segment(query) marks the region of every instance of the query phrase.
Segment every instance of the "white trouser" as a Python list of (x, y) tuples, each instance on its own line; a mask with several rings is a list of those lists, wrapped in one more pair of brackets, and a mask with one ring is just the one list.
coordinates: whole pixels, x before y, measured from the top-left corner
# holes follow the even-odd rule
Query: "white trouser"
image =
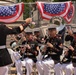
[(65, 73), (65, 75), (72, 75), (73, 69), (73, 64), (71, 62), (67, 64), (61, 64), (59, 63), (55, 65), (55, 75), (64, 75), (64, 71)]
[(8, 75), (8, 66), (3, 66), (5, 67), (0, 67), (0, 75)]
[(76, 67), (74, 67), (74, 75), (76, 75)]
[(26, 65), (27, 73), (26, 75), (31, 75), (33, 64), (34, 66), (34, 63), (32, 59), (28, 58), (26, 61)]
[(26, 62), (27, 58), (25, 58), (22, 62), (20, 59), (16, 61), (15, 62), (16, 69), (17, 71), (17, 75), (23, 75), (23, 71), (22, 67), (25, 66), (26, 68)]
[(23, 61), (19, 60), (15, 62), (16, 67), (17, 71), (17, 75), (23, 75), (22, 65), (23, 66), (25, 66), (27, 70), (27, 74), (25, 75), (30, 75), (32, 71), (32, 67), (34, 63), (32, 59), (28, 58), (25, 58)]
[(38, 61), (37, 60), (36, 65), (38, 72), (39, 75), (51, 75), (50, 71), (54, 66), (54, 61), (50, 58), (48, 59), (43, 60), (45, 61)]

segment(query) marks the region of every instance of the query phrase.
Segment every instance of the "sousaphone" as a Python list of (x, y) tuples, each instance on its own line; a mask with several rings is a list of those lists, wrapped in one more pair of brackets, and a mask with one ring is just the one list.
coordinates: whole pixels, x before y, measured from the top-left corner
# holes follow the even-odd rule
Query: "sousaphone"
[(49, 21), (53, 24), (60, 25), (64, 25), (64, 21), (62, 17), (58, 16), (56, 16), (52, 17), (53, 18)]

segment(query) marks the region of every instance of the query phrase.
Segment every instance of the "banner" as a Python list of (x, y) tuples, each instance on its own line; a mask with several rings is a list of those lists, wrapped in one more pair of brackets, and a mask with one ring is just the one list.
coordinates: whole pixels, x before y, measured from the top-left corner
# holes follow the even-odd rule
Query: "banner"
[(17, 3), (19, 4), (15, 4), (7, 6), (0, 5), (0, 22), (2, 22), (9, 23), (14, 22), (20, 17), (23, 12), (24, 8), (24, 4), (22, 3)]
[(71, 1), (67, 1), (69, 2), (53, 2), (49, 3), (45, 2), (36, 2), (38, 8), (40, 12), (43, 19), (45, 19), (49, 20), (53, 17), (55, 16), (59, 16), (63, 18), (67, 23), (70, 23), (73, 17), (75, 9), (74, 10), (74, 6)]

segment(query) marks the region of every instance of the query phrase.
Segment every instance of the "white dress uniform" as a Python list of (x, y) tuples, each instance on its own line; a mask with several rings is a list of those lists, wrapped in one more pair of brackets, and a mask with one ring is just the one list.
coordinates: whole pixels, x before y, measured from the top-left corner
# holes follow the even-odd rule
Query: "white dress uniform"
[[(58, 47), (61, 43), (58, 39), (57, 37), (51, 37), (53, 38), (49, 37), (46, 41), (46, 44), (48, 42), (54, 46), (55, 44), (55, 47), (54, 48), (48, 47), (46, 48), (46, 52), (44, 54), (43, 59), (36, 62), (36, 66), (38, 71), (38, 75), (51, 75), (51, 69), (54, 69), (54, 64), (55, 66), (54, 61), (52, 58), (52, 56), (54, 56), (55, 59), (57, 56), (58, 61), (59, 60), (59, 56), (56, 55), (58, 54), (54, 55), (51, 55), (52, 51), (56, 51), (57, 53), (57, 50), (59, 54), (58, 55), (62, 53), (62, 49)], [(49, 30), (53, 29), (51, 30), (55, 29), (57, 29), (53, 27), (48, 29)], [(55, 56), (56, 56), (56, 57), (55, 57)]]
[(34, 64), (34, 61), (30, 58), (27, 57), (22, 60), (20, 59), (15, 62), (16, 67), (17, 71), (17, 75), (23, 75), (23, 71), (22, 67), (24, 66), (26, 69), (27, 70), (26, 75), (30, 75), (32, 71), (32, 68)]
[[(16, 71), (17, 70), (17, 75), (23, 75), (23, 67), (25, 67), (27, 69), (27, 75), (30, 75), (32, 70), (32, 66), (33, 64), (32, 63), (33, 63), (33, 60), (28, 58), (28, 57), (25, 57), (25, 55), (24, 54), (27, 54), (24, 52), (23, 54), (21, 54), (23, 57), (21, 57), (20, 59), (15, 60)], [(16, 59), (18, 57), (18, 54), (15, 54)], [(28, 72), (30, 70), (30, 72)], [(25, 49), (23, 48), (23, 49)], [(30, 65), (28, 66), (28, 65)], [(24, 55), (24, 56), (23, 55)], [(31, 63), (31, 64), (30, 63)], [(31, 65), (32, 64), (32, 65)], [(30, 67), (29, 66), (30, 66)], [(31, 68), (31, 69), (30, 69)]]
[(59, 63), (55, 65), (55, 75), (64, 75), (65, 72), (65, 75), (73, 75), (73, 67), (74, 69), (72, 62), (71, 62), (67, 64), (61, 64)]
[[(50, 75), (51, 73), (51, 71), (50, 71), (54, 66), (54, 62), (51, 58), (51, 57), (47, 59), (43, 60), (45, 61), (42, 60), (43, 56), (41, 52), (39, 50), (39, 56), (38, 54), (36, 65), (38, 72), (39, 75)], [(40, 50), (44, 50), (42, 49), (46, 46), (42, 45), (40, 48)]]
[[(72, 58), (72, 53), (73, 53), (71, 49), (70, 51), (69, 47), (65, 55), (65, 52), (64, 54), (64, 58), (62, 62), (55, 65), (55, 74), (58, 75), (64, 75), (63, 73), (65, 73), (65, 75), (74, 75), (73, 74), (73, 68), (74, 70), (73, 64), (71, 58), (72, 60), (71, 56)], [(67, 37), (66, 35), (65, 40), (68, 40), (70, 39), (70, 36), (69, 39), (68, 39), (68, 35)]]
[(20, 59), (15, 62), (16, 69), (17, 71), (17, 75), (23, 75), (23, 69), (22, 68), (23, 66), (26, 67), (26, 62), (27, 58), (23, 60), (24, 61), (20, 60)]
[(25, 60), (23, 61), (20, 60), (21, 56), (19, 53), (20, 52), (16, 52), (11, 49), (8, 49), (10, 55), (13, 62), (13, 64), (14, 62), (16, 67), (17, 73), (17, 75), (22, 75), (23, 73), (22, 74), (23, 70), (22, 72), (22, 66), (25, 66)]
[(51, 71), (49, 70), (53, 69), (54, 65), (54, 61), (50, 58), (47, 58), (49, 59), (45, 59), (44, 61), (38, 61), (36, 62), (36, 66), (38, 71), (38, 75), (51, 75)]
[[(20, 60), (16, 61), (17, 75), (22, 75), (23, 74), (22, 67), (23, 66), (25, 66), (26, 70), (27, 70), (26, 75), (30, 75), (32, 71), (32, 68), (35, 62), (37, 61), (36, 56), (37, 55), (38, 55), (38, 51), (36, 49), (37, 45), (38, 46), (36, 42), (34, 41), (29, 41), (31, 40), (27, 41), (27, 43), (31, 46), (29, 47), (34, 46), (30, 49), (26, 48), (24, 55), (24, 56), (23, 60)], [(35, 53), (36, 51), (37, 53), (36, 55)], [(29, 34), (31, 34), (30, 32)]]

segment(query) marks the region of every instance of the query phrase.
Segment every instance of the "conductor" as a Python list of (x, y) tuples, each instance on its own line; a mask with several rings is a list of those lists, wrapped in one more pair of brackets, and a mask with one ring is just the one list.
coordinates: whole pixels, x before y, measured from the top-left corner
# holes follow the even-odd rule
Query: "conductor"
[(6, 47), (6, 41), (7, 35), (12, 34), (18, 34), (22, 32), (28, 25), (29, 27), (29, 23), (33, 21), (32, 20), (31, 18), (28, 18), (24, 21), (26, 22), (23, 22), (20, 26), (12, 28), (10, 28), (3, 24), (0, 24), (0, 75), (8, 75), (8, 64), (9, 66), (12, 62), (10, 55)]

